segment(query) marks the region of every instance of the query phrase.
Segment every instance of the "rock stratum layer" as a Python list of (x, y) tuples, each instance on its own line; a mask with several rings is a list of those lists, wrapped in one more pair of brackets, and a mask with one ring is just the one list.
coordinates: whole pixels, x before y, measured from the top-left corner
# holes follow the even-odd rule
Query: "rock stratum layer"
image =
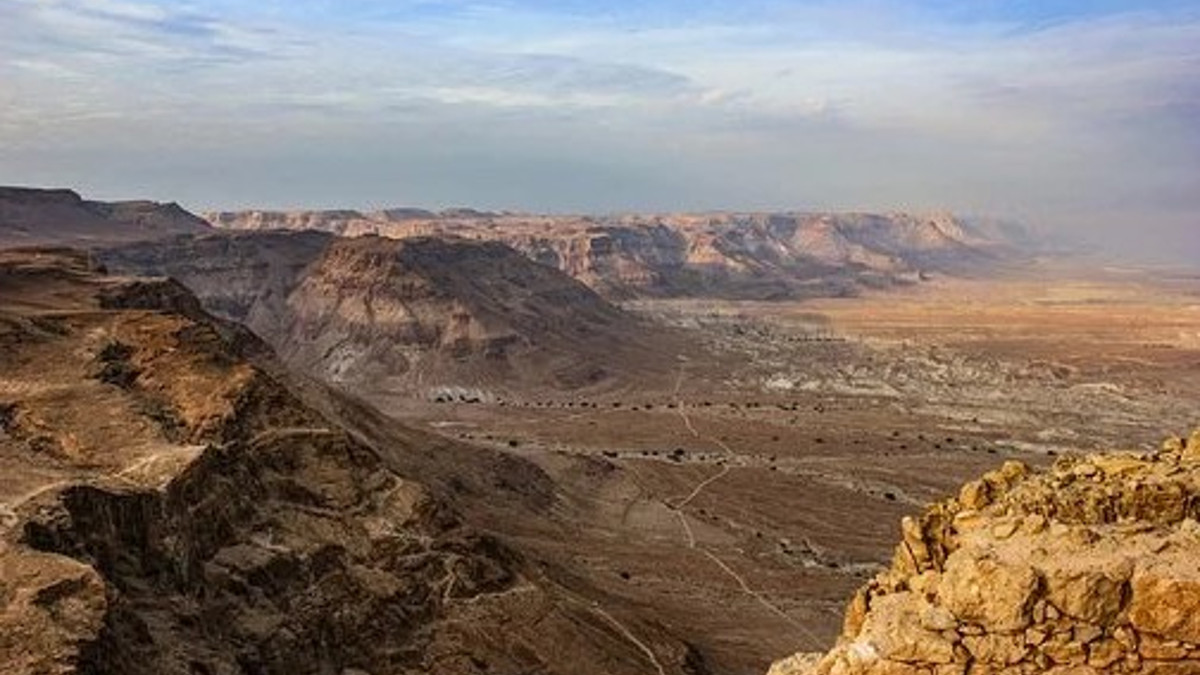
[(343, 236), (378, 235), (393, 238), (448, 235), (502, 241), (542, 264), (558, 268), (609, 297), (660, 296), (700, 296), (750, 298), (774, 298), (853, 293), (861, 287), (911, 282), (926, 272), (963, 273), (993, 267), (1032, 245), (1030, 239), (1017, 226), (967, 220), (947, 214), (775, 213), (733, 213), (630, 215), (604, 217), (535, 215), (454, 210), (438, 213), (409, 209), (395, 209), (369, 213), (345, 210), (282, 212), (254, 211), (205, 213), (205, 217), (218, 228), (241, 230), (316, 230)]
[(1200, 674), (1200, 466), (1200, 430), (1187, 439), (1169, 439), (1159, 453), (1112, 453), (1060, 459), (1050, 470), (1039, 474), (1014, 461), (964, 486), (958, 497), (936, 504), (917, 518), (905, 518), (892, 566), (857, 593), (847, 609), (842, 637), (828, 654), (799, 654), (775, 665), (769, 675), (945, 675), (969, 673), (1092, 675), (1108, 673)]
[(373, 673), (704, 673), (687, 645), (614, 599), (468, 524), (460, 507), (495, 518), (534, 524), (545, 521), (555, 500), (534, 467), (480, 449), (460, 446), (393, 423), (359, 402), (283, 372), (266, 346), (240, 327), (211, 318), (182, 286), (168, 280), (113, 277), (95, 272), (84, 254), (56, 251), (0, 253), (0, 670), (7, 675), (70, 673), (174, 674)]

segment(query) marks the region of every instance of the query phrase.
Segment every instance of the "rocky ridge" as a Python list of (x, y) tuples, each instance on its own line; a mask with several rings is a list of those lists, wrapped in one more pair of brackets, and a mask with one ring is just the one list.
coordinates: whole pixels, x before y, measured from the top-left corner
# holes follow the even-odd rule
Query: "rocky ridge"
[(492, 391), (547, 387), (573, 389), (610, 384), (609, 380), (648, 376), (670, 366), (658, 353), (671, 339), (597, 295), (593, 290), (557, 270), (534, 263), (503, 243), (451, 237), (412, 237), (400, 240), (370, 236), (339, 238), (316, 232), (243, 232), (122, 246), (101, 252), (97, 258), (116, 271), (172, 276), (196, 293), (209, 311), (242, 323), (269, 342), (289, 365), (343, 386), (378, 393), (427, 392), (450, 386)]
[(119, 242), (159, 239), (187, 233), (197, 234), (212, 230), (207, 222), (185, 210), (175, 203), (161, 203), (141, 200), (135, 201), (105, 202), (86, 200), (74, 191), (62, 189), (57, 190), (11, 187), (0, 187), (0, 248), (52, 245), (69, 245), (79, 247), (92, 247)]
[(610, 297), (655, 296), (701, 296), (759, 298), (799, 297), (852, 293), (863, 287), (912, 282), (928, 272), (963, 273), (993, 267), (1028, 247), (1029, 241), (1018, 236), (1019, 229), (957, 218), (949, 214), (777, 213), (718, 213), (604, 216), (557, 216), (452, 210), (437, 214), (408, 208), (365, 213), (355, 211), (221, 212), (204, 215), (218, 228), (240, 230), (318, 230), (343, 236), (378, 235), (393, 238), (450, 234), (471, 238), (503, 241), (538, 262), (555, 267)]
[(1172, 438), (1156, 453), (1119, 452), (1060, 458), (1051, 469), (1037, 474), (1016, 461), (965, 485), (958, 496), (933, 505), (918, 517), (903, 519), (902, 536), (890, 568), (859, 590), (847, 608), (842, 636), (828, 654), (799, 654), (774, 665), (769, 675), (943, 675), (969, 673), (1048, 673), (1078, 675), (1110, 673), (1200, 673), (1200, 469), (1200, 430), (1186, 439)]

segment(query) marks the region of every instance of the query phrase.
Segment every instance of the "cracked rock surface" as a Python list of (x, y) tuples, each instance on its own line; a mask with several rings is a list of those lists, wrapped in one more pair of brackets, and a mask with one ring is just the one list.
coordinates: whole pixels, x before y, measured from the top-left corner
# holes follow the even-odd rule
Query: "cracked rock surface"
[(1014, 461), (965, 485), (958, 496), (933, 505), (917, 518), (905, 518), (892, 566), (857, 592), (846, 611), (844, 629), (835, 647), (826, 654), (800, 654), (775, 664), (769, 675), (946, 675), (964, 673), (1071, 673), (1200, 673), (1200, 430), (1185, 438), (1170, 438), (1154, 453), (1117, 452), (1062, 458), (1045, 472), (1036, 473)]

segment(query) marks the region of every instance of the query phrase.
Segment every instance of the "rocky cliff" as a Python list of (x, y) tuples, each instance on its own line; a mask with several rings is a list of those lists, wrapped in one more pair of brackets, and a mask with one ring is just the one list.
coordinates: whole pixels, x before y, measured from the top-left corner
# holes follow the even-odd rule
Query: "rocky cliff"
[(103, 202), (86, 200), (71, 190), (49, 190), (0, 186), (0, 248), (49, 245), (70, 245), (80, 247), (90, 247), (120, 242), (157, 239), (187, 233), (201, 233), (211, 229), (207, 222), (186, 211), (176, 204), (145, 201)]
[(1169, 439), (1159, 453), (1113, 453), (1060, 459), (1050, 470), (1037, 474), (1015, 461), (964, 486), (957, 497), (934, 505), (918, 517), (905, 519), (892, 566), (859, 591), (847, 608), (843, 635), (828, 654), (801, 654), (776, 664), (770, 675), (827, 675), (993, 673), (1052, 673), (1061, 674), (1140, 673), (1179, 674), (1200, 671), (1200, 430), (1187, 439)]
[(196, 293), (209, 311), (244, 324), (271, 343), (289, 364), (326, 380), (369, 393), (434, 392), (449, 387), (494, 391), (548, 387), (572, 389), (648, 377), (671, 366), (671, 340), (662, 329), (655, 329), (606, 301), (587, 286), (550, 267), (537, 264), (502, 243), (450, 237), (412, 237), (400, 240), (369, 236), (341, 239), (320, 232), (238, 232), (118, 247), (101, 252), (97, 258), (115, 270), (173, 276)]
[(593, 384), (610, 374), (605, 365), (622, 363), (621, 355), (636, 351), (638, 336), (649, 329), (579, 283), (550, 268), (532, 263), (503, 243), (424, 237), (396, 240), (374, 237), (336, 240), (313, 265), (287, 299), (291, 322), (279, 347), (286, 359), (335, 382), (348, 381), (391, 390), (423, 377), (492, 388), (546, 382), (569, 388)]
[(196, 299), (174, 281), (103, 276), (90, 267), (87, 256), (58, 250), (0, 254), (0, 671), (15, 675), (53, 673), (193, 674), (262, 673), (625, 673), (697, 673), (687, 646), (584, 583), (562, 583), (567, 574), (468, 524), (456, 504), (478, 514), (468, 495), (485, 493), (490, 516), (513, 511), (510, 522), (535, 523), (545, 519), (554, 496), (538, 488), (537, 469), (403, 428), (357, 402), (284, 372), (263, 344), (246, 331), (205, 315)]
[(225, 212), (205, 215), (216, 227), (241, 230), (310, 229), (346, 236), (369, 234), (394, 238), (447, 234), (505, 242), (541, 263), (554, 266), (610, 297), (639, 295), (757, 297), (791, 297), (851, 293), (862, 287), (909, 282), (928, 272), (964, 273), (990, 268), (1018, 254), (1030, 242), (1012, 234), (1020, 228), (1001, 228), (959, 219), (948, 214), (916, 215), (907, 214), (733, 213), (643, 215), (597, 217), (502, 214), (457, 210), (434, 214), (409, 208), (367, 213), (353, 211)]
[(206, 310), (218, 316), (244, 325), (266, 340), (278, 345), (291, 320), (287, 299), (300, 282), (306, 270), (318, 259), (335, 237), (329, 234), (305, 231), (289, 232), (218, 233), (199, 236), (186, 235), (165, 240), (130, 243), (95, 251), (94, 258), (114, 271), (138, 275), (165, 276), (178, 280), (200, 299)]

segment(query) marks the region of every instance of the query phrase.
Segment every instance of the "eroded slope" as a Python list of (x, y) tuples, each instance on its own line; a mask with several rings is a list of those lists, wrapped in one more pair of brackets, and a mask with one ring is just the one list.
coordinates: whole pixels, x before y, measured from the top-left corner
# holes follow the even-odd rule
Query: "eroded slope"
[(290, 366), (371, 395), (463, 396), (476, 398), (497, 392), (623, 386), (667, 372), (670, 357), (661, 356), (675, 347), (670, 331), (656, 329), (612, 305), (583, 284), (554, 269), (531, 261), (504, 244), (449, 237), (418, 237), (401, 240), (372, 237), (341, 239), (317, 233), (266, 232), (177, 239), (160, 244), (145, 244), (109, 249), (99, 257), (114, 270), (172, 275), (196, 293), (210, 311), (245, 324), (271, 343)]
[[(431, 489), (398, 473), (398, 466), (436, 477), (424, 435), (394, 427), (371, 438), (377, 420), (366, 407), (281, 374), (264, 345), (240, 328), (209, 319), (192, 296), (172, 282), (104, 277), (89, 269), (86, 258), (63, 250), (0, 255), (0, 583), (0, 662), (5, 673), (355, 673), (693, 672), (687, 646), (582, 584), (567, 588), (564, 575), (473, 529)], [(536, 502), (509, 499), (495, 494), (496, 510), (525, 508), (530, 519), (538, 518)], [(336, 415), (355, 413), (361, 422), (354, 434), (345, 430)], [(467, 490), (479, 477), (468, 470), (457, 484)]]

